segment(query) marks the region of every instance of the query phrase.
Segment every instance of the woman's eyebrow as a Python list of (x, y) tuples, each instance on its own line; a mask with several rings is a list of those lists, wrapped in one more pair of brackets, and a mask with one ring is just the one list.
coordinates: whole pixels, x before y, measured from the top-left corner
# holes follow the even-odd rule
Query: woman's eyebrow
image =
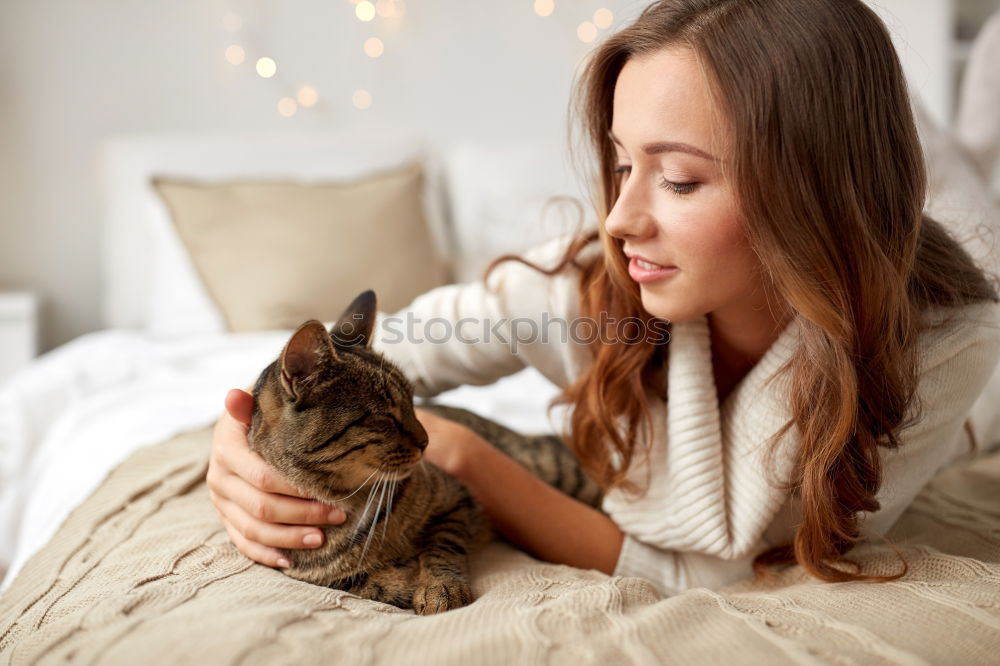
[[(642, 151), (648, 155), (653, 155), (666, 152), (684, 152), (714, 162), (718, 162), (717, 158), (702, 150), (689, 144), (677, 142), (652, 142), (641, 146)], [(614, 143), (623, 148), (625, 148), (609, 129), (608, 136)]]

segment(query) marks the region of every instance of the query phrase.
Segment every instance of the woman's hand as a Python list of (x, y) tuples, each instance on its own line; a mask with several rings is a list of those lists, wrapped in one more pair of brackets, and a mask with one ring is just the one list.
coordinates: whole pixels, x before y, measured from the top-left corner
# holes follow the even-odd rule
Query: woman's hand
[(419, 408), (414, 408), (416, 417), (424, 427), (428, 435), (428, 444), (424, 453), (425, 459), (449, 474), (461, 480), (476, 458), (476, 453), (484, 446), (490, 446), (483, 438), (466, 426), (444, 418), (433, 413)]
[(313, 548), (323, 543), (323, 531), (307, 526), (344, 523), (346, 516), (340, 509), (308, 498), (295, 489), (256, 453), (250, 450), (247, 437), (253, 409), (253, 397), (246, 391), (234, 389), (227, 394), (225, 402), (226, 411), (216, 423), (213, 433), (213, 444), (207, 475), (210, 497), (231, 539), (238, 549), (253, 560), (269, 566), (286, 567), (290, 565), (276, 548)]

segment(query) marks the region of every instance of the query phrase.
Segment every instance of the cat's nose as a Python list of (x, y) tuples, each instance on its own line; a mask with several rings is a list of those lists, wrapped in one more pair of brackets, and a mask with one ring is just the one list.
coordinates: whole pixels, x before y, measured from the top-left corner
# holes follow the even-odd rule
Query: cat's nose
[(411, 441), (422, 451), (425, 449), (428, 443), (428, 435), (426, 430), (420, 422), (414, 417), (410, 425)]

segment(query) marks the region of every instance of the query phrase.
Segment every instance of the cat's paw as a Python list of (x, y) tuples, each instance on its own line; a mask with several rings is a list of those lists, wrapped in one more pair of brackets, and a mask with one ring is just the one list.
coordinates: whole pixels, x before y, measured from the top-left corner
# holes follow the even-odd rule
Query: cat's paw
[(430, 615), (462, 607), (472, 602), (473, 598), (471, 588), (467, 581), (459, 579), (437, 580), (432, 579), (425, 584), (418, 586), (413, 594), (412, 605), (416, 613), (420, 615)]

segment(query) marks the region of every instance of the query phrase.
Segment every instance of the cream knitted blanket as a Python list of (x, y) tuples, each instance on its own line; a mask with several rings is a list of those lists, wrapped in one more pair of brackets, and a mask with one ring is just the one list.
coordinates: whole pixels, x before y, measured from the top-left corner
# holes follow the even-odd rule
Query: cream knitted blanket
[[(775, 585), (745, 580), (717, 591), (700, 588), (662, 599), (646, 581), (540, 562), (504, 542), (494, 542), (473, 559), (474, 604), (429, 618), (296, 580), (246, 559), (231, 545), (209, 501), (204, 479), (211, 434), (206, 428), (139, 451), (112, 472), (99, 489), (70, 515), (49, 544), (29, 561), (0, 601), (0, 663), (201, 664), (586, 664), (749, 664), (812, 663), (995, 664), (1000, 646), (1000, 453), (963, 462), (939, 473), (889, 533), (912, 565), (906, 578), (889, 584), (819, 583), (796, 566), (784, 569)], [(881, 545), (857, 547), (853, 554), (870, 572), (893, 573), (901, 566), (890, 548)]]

